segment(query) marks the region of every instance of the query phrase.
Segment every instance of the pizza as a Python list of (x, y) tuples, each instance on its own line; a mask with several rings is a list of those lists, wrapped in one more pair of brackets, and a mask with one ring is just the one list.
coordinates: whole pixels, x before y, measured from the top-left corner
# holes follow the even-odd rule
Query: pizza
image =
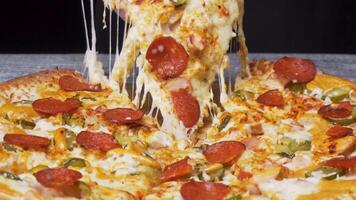
[[(243, 0), (148, 1), (144, 0), (126, 1), (103, 0), (110, 13), (123, 13), (128, 23), (122, 51), (117, 53), (110, 76), (105, 75), (103, 65), (97, 57), (94, 18), (92, 13), (91, 41), (83, 61), (86, 71), (82, 74), (74, 70), (56, 69), (36, 73), (14, 79), (0, 84), (0, 199), (140, 199), (153, 200), (158, 199), (189, 200), (292, 199), (356, 199), (356, 155), (355, 151), (356, 107), (356, 82), (321, 72), (312, 60), (294, 57), (282, 57), (275, 61), (263, 60), (249, 61), (242, 28)], [(230, 66), (227, 52), (232, 39), (237, 33), (240, 45), (241, 69), (233, 88), (231, 82), (227, 86), (224, 73)], [(212, 87), (218, 76), (218, 87)]]

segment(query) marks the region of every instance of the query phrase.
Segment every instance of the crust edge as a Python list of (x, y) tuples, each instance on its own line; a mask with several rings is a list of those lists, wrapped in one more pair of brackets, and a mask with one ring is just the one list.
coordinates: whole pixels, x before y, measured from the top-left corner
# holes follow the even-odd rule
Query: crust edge
[(61, 76), (66, 75), (72, 75), (80, 79), (83, 79), (82, 75), (78, 71), (70, 69), (54, 69), (52, 70), (47, 70), (34, 73), (19, 77), (0, 83), (0, 101), (7, 101), (16, 100), (22, 97), (28, 98), (34, 95), (32, 89), (39, 85), (46, 84), (56, 83)]

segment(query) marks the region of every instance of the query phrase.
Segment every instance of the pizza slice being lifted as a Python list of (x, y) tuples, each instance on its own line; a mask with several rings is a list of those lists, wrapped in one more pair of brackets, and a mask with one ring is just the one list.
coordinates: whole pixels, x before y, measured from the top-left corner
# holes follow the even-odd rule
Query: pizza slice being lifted
[[(215, 111), (216, 107), (213, 101), (212, 86), (217, 75), (223, 76), (223, 70), (229, 66), (229, 59), (227, 53), (231, 39), (236, 36), (235, 32), (240, 14), (238, 0), (230, 0), (226, 1), (216, 0), (203, 1), (199, 0), (190, 1), (104, 1), (108, 8), (125, 10), (130, 26), (121, 53), (115, 62), (110, 81), (118, 88), (125, 87), (126, 80), (133, 69), (138, 71), (135, 88), (134, 103), (142, 108), (148, 92), (152, 98), (151, 113), (160, 113), (163, 119), (161, 130), (168, 132), (174, 131), (175, 136), (178, 140), (187, 141), (187, 132), (193, 132), (203, 125), (203, 118), (208, 116), (210, 111)], [(222, 88), (221, 98), (226, 98), (225, 88)]]

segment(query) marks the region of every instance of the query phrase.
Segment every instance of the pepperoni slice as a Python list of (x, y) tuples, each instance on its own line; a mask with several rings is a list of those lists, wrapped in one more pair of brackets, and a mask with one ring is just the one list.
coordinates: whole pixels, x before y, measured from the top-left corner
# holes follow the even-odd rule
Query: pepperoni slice
[(199, 104), (197, 100), (194, 96), (189, 93), (188, 89), (179, 89), (179, 90), (171, 92), (171, 96), (175, 111), (176, 111), (178, 117), (183, 123), (186, 128), (190, 128), (194, 126), (198, 121), (200, 116), (200, 108)]
[(246, 171), (240, 170), (237, 177), (239, 180), (245, 180), (250, 178), (254, 175), (252, 174), (251, 173)]
[(284, 99), (282, 94), (279, 90), (275, 89), (274, 90), (270, 90), (264, 93), (257, 98), (257, 102), (264, 105), (269, 106), (283, 107), (284, 105)]
[(203, 151), (203, 153), (208, 162), (213, 163), (219, 163), (224, 164), (229, 163), (239, 157), (245, 150), (245, 145), (242, 143), (235, 141), (222, 141), (224, 142), (220, 142), (207, 146)]
[(118, 108), (114, 109), (106, 110), (103, 114), (104, 119), (113, 123), (119, 124), (122, 125), (126, 124), (130, 124), (134, 123), (138, 121), (143, 117), (144, 113), (142, 110), (135, 110), (127, 108)]
[(71, 75), (67, 75), (60, 77), (59, 82), (60, 88), (65, 91), (89, 91), (96, 92), (101, 91), (101, 85), (99, 84), (90, 84), (82, 82), (78, 79)]
[(183, 46), (177, 42), (174, 38), (170, 37), (159, 37), (152, 42), (147, 51), (146, 58), (151, 65), (153, 70), (159, 78), (166, 80), (166, 79), (178, 77), (186, 68), (188, 63), (189, 57)]
[(338, 125), (336, 125), (327, 130), (326, 135), (327, 135), (334, 138), (344, 137), (348, 135), (351, 135), (353, 133), (353, 129), (345, 127)]
[(275, 62), (274, 67), (275, 72), (279, 77), (286, 78), (286, 79), (295, 83), (307, 83), (311, 81), (315, 78), (317, 70), (315, 65), (311, 60), (299, 58), (289, 57), (283, 57), (281, 58)]
[(180, 192), (184, 200), (222, 200), (229, 194), (231, 190), (228, 186), (221, 183), (204, 182), (200, 182), (190, 181), (183, 184), (180, 190)]
[(322, 165), (336, 168), (345, 169), (355, 169), (356, 167), (356, 156), (352, 156), (354, 157), (343, 157), (333, 158), (329, 160), (323, 162)]
[(34, 175), (39, 183), (46, 187), (58, 189), (61, 189), (72, 186), (81, 178), (82, 178), (82, 174), (80, 172), (66, 168), (62, 167), (64, 168), (58, 168), (46, 169), (36, 172)]
[(110, 134), (109, 134), (102, 132), (95, 132), (83, 131), (78, 134), (76, 138), (76, 142), (85, 149), (98, 150), (105, 152), (115, 148), (119, 148), (120, 146), (116, 140), (115, 137)]
[(50, 140), (44, 137), (36, 136), (32, 135), (14, 134), (6, 134), (3, 139), (4, 139), (4, 141), (10, 144), (18, 146), (24, 149), (42, 150), (46, 150), (50, 146), (51, 142)]
[(163, 174), (160, 180), (165, 181), (171, 181), (176, 180), (180, 178), (191, 174), (193, 169), (191, 165), (188, 162), (189, 158), (188, 157), (184, 159), (167, 166), (165, 168), (163, 171)]
[(80, 107), (81, 103), (81, 101), (73, 98), (67, 99), (64, 102), (60, 100), (49, 97), (51, 98), (39, 99), (37, 100), (32, 103), (32, 106), (35, 111), (42, 114), (49, 115), (55, 115), (59, 113), (68, 113), (75, 110)]
[(342, 102), (337, 105), (334, 104), (322, 106), (318, 111), (318, 115), (319, 114), (325, 118), (330, 119), (340, 119), (345, 118), (351, 115), (352, 113), (352, 106), (350, 102), (348, 101), (344, 102)]

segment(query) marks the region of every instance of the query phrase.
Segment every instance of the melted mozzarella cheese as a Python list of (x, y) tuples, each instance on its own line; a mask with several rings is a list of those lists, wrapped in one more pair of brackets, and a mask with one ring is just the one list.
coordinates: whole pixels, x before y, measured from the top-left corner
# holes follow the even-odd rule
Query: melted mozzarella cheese
[(99, 160), (98, 161), (93, 163), (93, 166), (103, 168), (105, 171), (113, 173), (117, 175), (125, 175), (137, 173), (137, 169), (140, 164), (139, 162), (134, 159), (131, 155), (127, 154), (123, 154), (109, 153), (109, 155), (105, 158), (107, 159)]
[[(5, 135), (5, 133), (1, 131), (0, 132), (0, 142), (3, 142), (3, 138)], [(0, 130), (2, 129), (1, 127)]]
[(179, 190), (180, 192), (181, 183), (177, 182), (167, 182), (157, 187), (153, 188), (151, 193), (144, 198), (147, 200), (166, 199), (179, 200), (183, 200), (183, 198), (180, 193)]
[(0, 168), (5, 168), (14, 164), (17, 160), (17, 156), (12, 156), (8, 158), (4, 161), (2, 160), (0, 163)]
[(312, 136), (311, 133), (303, 128), (297, 126), (293, 126), (292, 130), (289, 132), (284, 133), (284, 136), (288, 137), (295, 140), (299, 143), (307, 141), (311, 141)]
[(312, 160), (313, 156), (312, 152), (308, 151), (298, 151), (300, 152), (296, 152), (295, 155), (291, 161), (283, 165), (289, 169), (294, 171), (305, 168), (311, 165), (312, 164)]
[(110, 174), (111, 178), (102, 178), (96, 173), (91, 173), (87, 175), (89, 175), (91, 180), (95, 181), (95, 182), (101, 186), (108, 187), (108, 188), (117, 190), (126, 191), (137, 196), (139, 196), (140, 192), (141, 194), (145, 191), (146, 191), (151, 187), (150, 180), (148, 180), (146, 176), (141, 175), (131, 176), (121, 176), (111, 175)]
[(156, 148), (171, 147), (172, 149), (174, 142), (174, 138), (169, 134), (161, 131), (157, 131), (155, 132), (149, 136), (148, 141), (148, 142), (152, 148)]
[[(15, 191), (17, 193), (16, 194), (8, 198), (11, 199), (38, 199), (40, 196), (44, 198), (44, 197), (62, 200), (67, 199), (67, 200), (71, 199), (75, 199), (71, 197), (64, 197), (57, 191), (55, 189), (47, 188), (39, 184), (35, 178), (32, 174), (26, 174), (21, 174), (19, 177), (23, 180), (21, 181), (17, 181), (4, 178), (0, 175), (0, 184), (3, 183), (7, 185), (11, 185), (11, 190)], [(4, 192), (2, 188), (0, 188), (0, 197), (2, 196), (3, 192)]]
[[(47, 133), (53, 131), (54, 131), (60, 128), (64, 128), (74, 132), (74, 133), (78, 133), (82, 131), (86, 130), (86, 128), (74, 125), (68, 126), (70, 125), (63, 125), (65, 126), (60, 125), (56, 125), (46, 119), (41, 119), (37, 121), (36, 124), (35, 128), (32, 130), (30, 130), (26, 131), (30, 134), (36, 135), (39, 136), (52, 138), (52, 135)], [(107, 128), (100, 126), (99, 129), (99, 131), (103, 131), (103, 132), (107, 131)]]
[(44, 132), (44, 133), (49, 131), (53, 131), (59, 128), (57, 127), (59, 126), (56, 126), (52, 123), (50, 122), (46, 119), (41, 119), (37, 121), (34, 130), (40, 132)]
[(106, 85), (108, 85), (108, 80), (105, 75), (104, 73), (103, 64), (99, 61), (97, 57), (96, 46), (96, 35), (94, 17), (95, 19), (94, 12), (94, 5), (93, 0), (90, 1), (91, 21), (91, 48), (89, 47), (87, 23), (85, 15), (85, 10), (83, 2), (82, 3), (83, 16), (86, 30), (87, 50), (84, 57), (84, 68), (88, 70), (88, 73), (89, 81), (93, 83), (100, 83)]
[(272, 196), (276, 193), (280, 199), (291, 200), (296, 199), (298, 196), (317, 192), (318, 190), (319, 179), (311, 178), (307, 178), (309, 179), (285, 179), (281, 181), (273, 180), (266, 181), (259, 184), (259, 188), (263, 191), (261, 192), (268, 194)]
[(46, 153), (42, 152), (21, 152), (16, 162), (21, 165), (25, 165), (26, 169), (29, 170), (39, 165), (44, 165), (50, 167), (56, 167), (59, 162), (60, 161), (51, 161), (47, 158)]

